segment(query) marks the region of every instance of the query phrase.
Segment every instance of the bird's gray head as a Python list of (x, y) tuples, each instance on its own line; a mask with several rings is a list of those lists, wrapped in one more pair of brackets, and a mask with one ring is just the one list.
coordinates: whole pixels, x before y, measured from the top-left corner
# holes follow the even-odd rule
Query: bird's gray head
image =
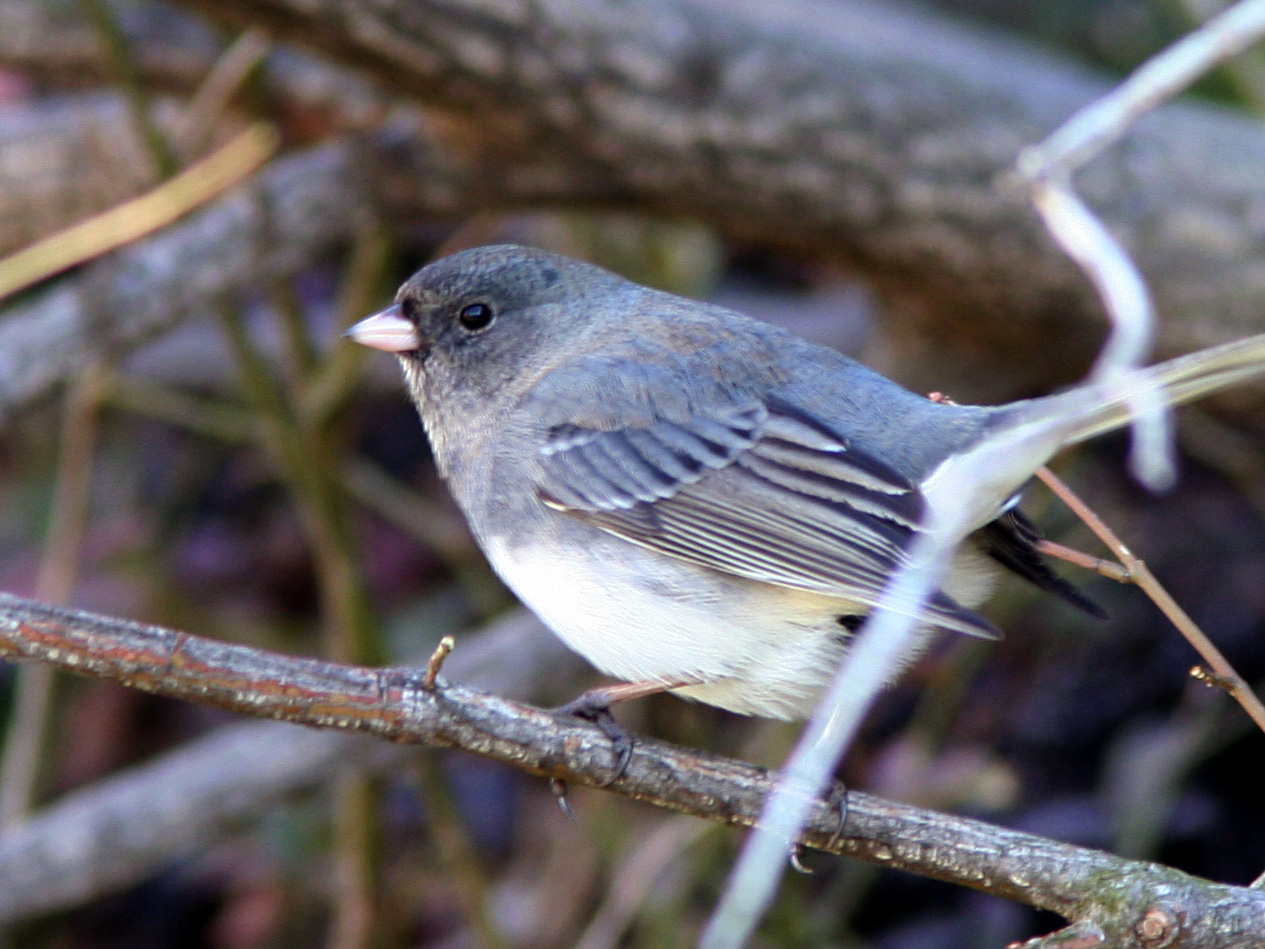
[(453, 437), (492, 418), (553, 365), (584, 350), (587, 331), (595, 327), (621, 295), (635, 295), (642, 289), (605, 270), (540, 250), (513, 245), (493, 245), (459, 252), (423, 267), (399, 288), (394, 305), (359, 322), (345, 334), (358, 343), (397, 354), (432, 440)]

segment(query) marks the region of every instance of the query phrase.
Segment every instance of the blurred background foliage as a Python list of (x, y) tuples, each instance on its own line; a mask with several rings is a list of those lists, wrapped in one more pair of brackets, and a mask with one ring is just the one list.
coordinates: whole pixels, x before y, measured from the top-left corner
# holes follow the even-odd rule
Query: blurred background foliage
[[(61, 396), (13, 417), (0, 434), (0, 588), (275, 649), (366, 662), (417, 660), (445, 633), (466, 634), (514, 605), (483, 563), (438, 478), (392, 361), (343, 344), (340, 329), (381, 305), (417, 266), (441, 252), (505, 238), (544, 245), (677, 292), (720, 300), (856, 354), (883, 313), (861, 277), (815, 259), (724, 238), (696, 222), (555, 208), (452, 222), (370, 221), (349, 245), (308, 262), (296, 279), (262, 284), (122, 358), (107, 352)], [(650, 947), (690, 945), (741, 842), (738, 834), (596, 792), (573, 792), (577, 821), (564, 819), (545, 784), (470, 757), (421, 751), (385, 776), (331, 775), (327, 785), (266, 808), (220, 841), (164, 857), (143, 882), (10, 929), (7, 945), (39, 947), (523, 946)], [(882, 699), (842, 775), (857, 787), (1243, 883), (1262, 872), (1265, 818), (1243, 762), (1260, 758), (1265, 742), (1222, 697), (1185, 677), (1194, 656), (1136, 591), (1089, 577), (1082, 584), (1113, 616), (1100, 625), (1008, 582), (988, 612), (1008, 633), (1001, 644), (944, 640)], [(1250, 679), (1265, 676), (1265, 536), (1261, 493), (1225, 471), (1188, 459), (1180, 488), (1163, 498), (1144, 497), (1122, 475), (1123, 439), (1060, 462)], [(7, 820), (225, 724), (228, 714), (91, 681), (40, 675), (0, 666)], [(788, 878), (760, 944), (928, 949), (998, 946), (1055, 925), (1021, 907), (935, 882), (809, 855), (815, 874)], [(1078, 0), (1068, 3), (941, 0), (949, 15), (1021, 33), (1103, 69), (1125, 71), (1206, 16), (1195, 0)], [(0, 110), (44, 109), (109, 88), (159, 100), (176, 115), (189, 101), (146, 86), (130, 38), (139, 32), (226, 50), (235, 38), (154, 2), (59, 4), (113, 50), (107, 70), (36, 68), (0, 60)], [(620, 711), (633, 729), (775, 766), (796, 732), (666, 698)], [(261, 85), (221, 118), (230, 128), (252, 114), (278, 123), (288, 147), (330, 134), (319, 114), (279, 114)], [(171, 123), (160, 121), (135, 141), (100, 144), (169, 171), (181, 163)], [(1257, 61), (1208, 78), (1199, 93), (1249, 109)], [(1069, 515), (1034, 490), (1027, 509), (1060, 541), (1090, 546)], [(562, 702), (595, 678), (575, 664), (538, 684), (535, 701)], [(339, 107), (379, 122), (377, 93), (349, 88)], [(135, 164), (121, 158), (116, 202), (142, 185), (121, 173)]]

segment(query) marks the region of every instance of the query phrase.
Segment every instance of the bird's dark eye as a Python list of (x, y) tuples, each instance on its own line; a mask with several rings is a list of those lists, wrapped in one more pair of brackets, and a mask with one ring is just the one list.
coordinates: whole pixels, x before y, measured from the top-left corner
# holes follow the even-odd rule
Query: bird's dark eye
[(463, 307), (458, 314), (458, 320), (464, 329), (471, 331), (477, 331), (487, 328), (493, 321), (495, 314), (491, 306), (484, 303), (472, 303)]

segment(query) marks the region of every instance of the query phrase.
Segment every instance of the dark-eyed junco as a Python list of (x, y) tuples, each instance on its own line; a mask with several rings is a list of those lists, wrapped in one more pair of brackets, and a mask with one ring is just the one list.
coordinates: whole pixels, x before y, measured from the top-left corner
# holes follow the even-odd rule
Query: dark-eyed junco
[[(921, 613), (925, 627), (991, 637), (995, 628), (971, 609), (989, 594), (998, 562), (1085, 609), (1096, 609), (1047, 567), (1033, 548), (1035, 533), (1014, 507), (1016, 490), (1059, 448), (1126, 423), (1130, 414), (1119, 394), (1088, 385), (1056, 396), (993, 407), (937, 405), (832, 350), (728, 310), (645, 288), (590, 265), (534, 249), (494, 245), (462, 252), (425, 266), (401, 288), (393, 306), (358, 323), (346, 334), (357, 342), (397, 354), (441, 469), (486, 555), (505, 582), (570, 646), (611, 676), (744, 713), (776, 718), (805, 717), (914, 535), (961, 490), (951, 474), (986, 435), (1015, 434), (1016, 450), (988, 470), (988, 493), (941, 589)], [(1265, 335), (1163, 363), (1149, 371), (1175, 402), (1193, 398), (1265, 371)]]

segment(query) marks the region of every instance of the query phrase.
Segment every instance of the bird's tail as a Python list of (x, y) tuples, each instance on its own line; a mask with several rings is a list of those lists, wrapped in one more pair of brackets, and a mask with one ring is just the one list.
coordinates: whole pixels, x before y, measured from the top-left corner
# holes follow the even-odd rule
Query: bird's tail
[[(1062, 448), (1127, 425), (1136, 414), (1136, 398), (1157, 384), (1168, 401), (1177, 405), (1265, 374), (1265, 333), (1207, 349), (1142, 369), (1123, 386), (1091, 381), (1062, 393), (1003, 406), (995, 413), (990, 430), (975, 448), (948, 459), (922, 484), (922, 492), (932, 510), (953, 509), (958, 519), (976, 529), (998, 517), (997, 501), (1009, 498), (1031, 477), (1034, 471)], [(975, 484), (976, 509), (962, 507), (962, 484)]]
[(1112, 390), (1109, 397), (1088, 405), (1071, 430), (1065, 433), (1063, 444), (1070, 445), (1123, 426), (1133, 418), (1130, 398), (1141, 392), (1148, 382), (1158, 384), (1170, 404), (1182, 404), (1214, 393), (1265, 374), (1265, 333), (1188, 354), (1144, 369), (1140, 374), (1142, 378), (1133, 386)]

